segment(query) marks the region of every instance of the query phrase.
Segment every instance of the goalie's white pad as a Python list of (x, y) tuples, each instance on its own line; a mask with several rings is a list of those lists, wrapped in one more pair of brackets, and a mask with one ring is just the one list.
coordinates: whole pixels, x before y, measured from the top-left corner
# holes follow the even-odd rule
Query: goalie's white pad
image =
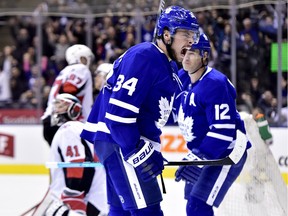
[(68, 216), (84, 216), (87, 214), (84, 212), (79, 212), (72, 210), (71, 209), (69, 205), (65, 204), (62, 200), (58, 198), (49, 190), (46, 194), (44, 198), (39, 205), (35, 210), (32, 215), (33, 216), (61, 216), (66, 212), (68, 211)]
[(43, 199), (39, 205), (35, 210), (32, 215), (33, 216), (43, 216), (47, 209), (53, 201), (55, 196), (54, 195), (49, 189)]

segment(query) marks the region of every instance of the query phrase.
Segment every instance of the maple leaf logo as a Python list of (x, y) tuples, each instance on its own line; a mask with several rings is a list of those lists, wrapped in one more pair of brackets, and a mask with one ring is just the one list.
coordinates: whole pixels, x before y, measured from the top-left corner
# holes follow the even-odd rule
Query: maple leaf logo
[(162, 128), (167, 122), (169, 117), (172, 110), (172, 107), (174, 99), (174, 94), (171, 98), (171, 102), (165, 97), (166, 98), (161, 97), (161, 99), (159, 101), (160, 117), (156, 123), (157, 128)]
[(184, 117), (184, 114), (182, 105), (181, 105), (179, 110), (178, 117), (178, 124), (181, 132), (184, 138), (187, 142), (189, 142), (196, 138), (193, 134), (192, 130), (194, 121), (192, 117), (186, 116), (188, 117)]

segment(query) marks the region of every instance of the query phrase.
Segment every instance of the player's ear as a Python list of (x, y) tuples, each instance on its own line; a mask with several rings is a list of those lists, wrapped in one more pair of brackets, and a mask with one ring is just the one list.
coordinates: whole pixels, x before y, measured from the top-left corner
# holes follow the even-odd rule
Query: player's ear
[(168, 44), (171, 44), (171, 35), (168, 29), (165, 29), (163, 35), (164, 42)]
[(208, 52), (204, 52), (203, 55), (203, 61), (207, 63), (208, 65), (209, 59), (209, 53)]

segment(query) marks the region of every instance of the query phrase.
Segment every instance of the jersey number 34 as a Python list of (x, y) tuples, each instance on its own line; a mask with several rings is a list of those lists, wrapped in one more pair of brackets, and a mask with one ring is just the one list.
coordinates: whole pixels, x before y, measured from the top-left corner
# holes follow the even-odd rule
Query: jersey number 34
[(125, 81), (125, 79), (124, 75), (120, 74), (118, 77), (117, 82), (113, 89), (114, 92), (118, 91), (122, 88), (127, 89), (128, 91), (128, 95), (131, 96), (134, 92), (136, 88), (136, 85), (138, 81), (138, 79), (133, 77)]

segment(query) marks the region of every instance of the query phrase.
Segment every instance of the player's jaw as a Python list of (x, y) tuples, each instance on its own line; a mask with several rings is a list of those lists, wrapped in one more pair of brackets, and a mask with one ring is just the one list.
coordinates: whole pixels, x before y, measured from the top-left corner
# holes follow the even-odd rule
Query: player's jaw
[(187, 50), (188, 49), (192, 46), (188, 44), (190, 43), (182, 43), (182, 44), (177, 46), (177, 43), (173, 43), (175, 44), (174, 50), (173, 48), (173, 53), (175, 57), (175, 58), (178, 62), (182, 62), (184, 58), (185, 54)]

